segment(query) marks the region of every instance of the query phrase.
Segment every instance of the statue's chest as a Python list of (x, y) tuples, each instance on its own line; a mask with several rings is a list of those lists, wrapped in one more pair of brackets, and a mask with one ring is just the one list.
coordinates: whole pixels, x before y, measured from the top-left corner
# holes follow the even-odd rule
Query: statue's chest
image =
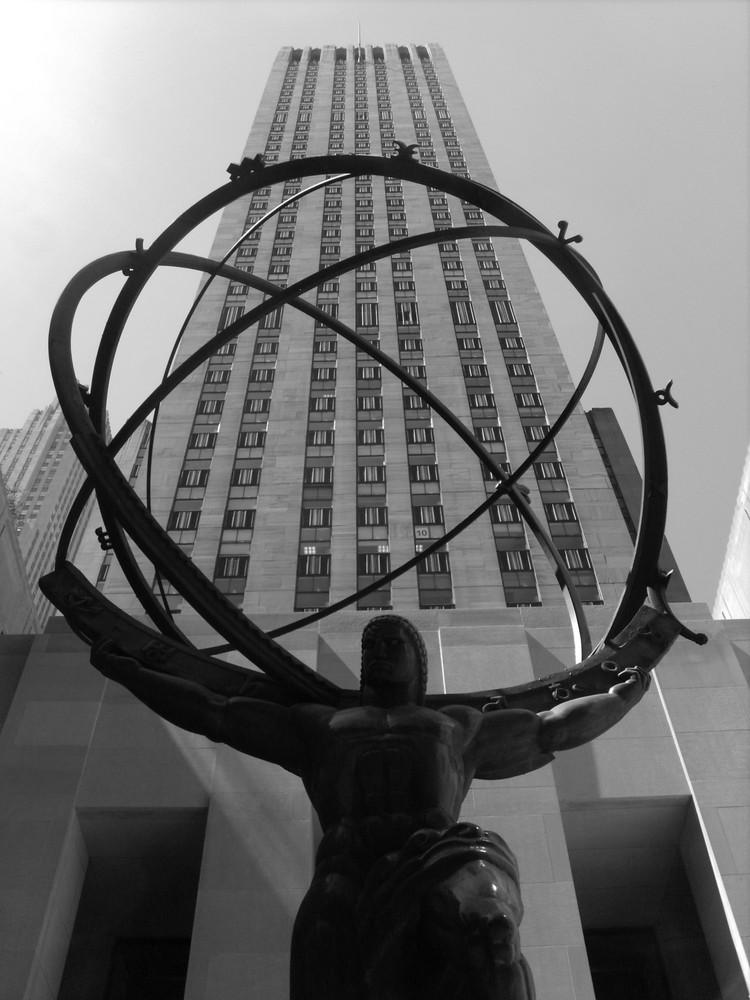
[(427, 709), (388, 711), (366, 707), (339, 712), (328, 721), (325, 739), (319, 750), (319, 765), (329, 781), (336, 775), (335, 786), (340, 808), (349, 814), (368, 815), (379, 813), (412, 813), (416, 809), (440, 805), (446, 797), (451, 803), (462, 783), (463, 770), (461, 753), (462, 731), (453, 720)]

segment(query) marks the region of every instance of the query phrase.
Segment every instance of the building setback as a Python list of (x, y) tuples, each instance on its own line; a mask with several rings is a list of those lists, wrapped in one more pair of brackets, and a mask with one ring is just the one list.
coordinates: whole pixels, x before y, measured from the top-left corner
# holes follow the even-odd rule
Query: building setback
[[(12, 999), (120, 995), (128, 976), (151, 974), (189, 1000), (284, 1000), (288, 995), (288, 957), (293, 919), (309, 882), (319, 830), (298, 777), (167, 724), (87, 665), (88, 651), (56, 618), (30, 650), (0, 734), (0, 793), (8, 807), (0, 881), (22, 916), (3, 941)], [(518, 856), (526, 914), (520, 932), (540, 1000), (595, 1000), (614, 979), (640, 998), (715, 997), (730, 1000), (746, 995), (748, 777), (746, 746), (750, 701), (742, 668), (748, 623), (713, 623), (705, 606), (681, 603), (677, 616), (711, 638), (704, 648), (679, 639), (638, 709), (596, 742), (561, 755), (550, 767), (503, 782), (476, 781), (467, 797), (462, 817), (502, 834)], [(410, 558), (478, 505), (493, 488), (477, 459), (419, 399), (364, 353), (288, 305), (218, 351), (160, 407), (150, 490), (153, 512), (219, 588), (265, 630), (327, 606)], [(520, 245), (508, 239), (446, 242), (400, 254), (322, 284), (308, 299), (396, 358), (446, 403), (508, 469), (517, 468), (564, 407), (574, 387)], [(430, 660), (429, 692), (470, 691), (529, 682), (573, 664), (572, 638), (555, 576), (511, 504), (501, 501), (445, 550), (352, 607), (281, 640), (300, 658), (343, 687), (357, 687), (361, 627), (387, 607), (410, 617), (423, 633)], [(271, 162), (335, 153), (391, 155), (394, 141), (418, 144), (421, 162), (497, 187), (441, 47), (433, 45), (282, 49), (275, 59), (243, 155)], [(425, 231), (487, 222), (480, 210), (436, 190), (373, 176), (337, 180), (293, 202), (248, 236), (229, 260), (282, 286), (365, 248)], [(535, 511), (558, 544), (586, 606), (594, 636), (602, 635), (629, 572), (633, 544), (613, 480), (623, 479), (580, 408), (524, 480)], [(212, 281), (183, 337), (178, 363), (263, 298), (238, 282)], [(257, 191), (223, 211), (211, 256), (217, 260), (271, 210), (312, 183), (307, 179)], [(77, 563), (113, 601), (139, 613), (122, 574), (88, 530)], [(205, 647), (216, 638), (180, 596), (167, 588), (167, 599), (185, 633)], [(146, 448), (140, 437), (126, 472), (144, 495)]]

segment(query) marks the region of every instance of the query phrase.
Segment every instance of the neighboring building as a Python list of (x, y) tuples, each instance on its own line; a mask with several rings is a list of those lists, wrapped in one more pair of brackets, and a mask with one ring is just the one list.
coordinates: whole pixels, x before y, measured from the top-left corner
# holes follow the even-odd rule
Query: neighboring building
[[(9, 805), (0, 884), (21, 915), (7, 935), (8, 999), (123, 995), (130, 974), (186, 980), (185, 1000), (281, 1000), (288, 995), (287, 964), (292, 920), (309, 881), (318, 832), (301, 783), (295, 776), (168, 725), (89, 667), (84, 645), (56, 618), (31, 650), (0, 736), (0, 793)], [(748, 913), (748, 689), (742, 670), (748, 623), (713, 623), (704, 605), (682, 604), (676, 610), (690, 628), (710, 633), (705, 648), (681, 639), (660, 668), (654, 690), (624, 722), (594, 743), (563, 754), (551, 766), (503, 783), (475, 782), (463, 816), (501, 833), (519, 857), (526, 914), (521, 936), (541, 1000), (594, 1000), (593, 981), (627, 983), (640, 1000), (746, 996)], [(266, 630), (337, 600), (402, 562), (477, 505), (491, 488), (478, 462), (414, 395), (348, 344), (288, 306), (219, 352), (160, 407), (151, 490), (153, 511), (222, 591)], [(562, 409), (574, 387), (519, 244), (489, 238), (404, 253), (319, 287), (314, 301), (401, 360), (471, 427), (500, 461), (516, 467)], [(362, 625), (380, 609), (390, 607), (414, 620), (429, 647), (431, 691), (480, 690), (529, 682), (572, 664), (572, 643), (555, 577), (511, 505), (503, 503), (425, 565), (348, 610), (285, 637), (295, 654), (344, 687), (356, 687)], [(389, 155), (394, 140), (419, 143), (421, 159), (497, 187), (441, 47), (387, 45), (360, 49), (282, 49), (274, 63), (244, 154), (274, 160), (346, 151)], [(374, 177), (330, 184), (282, 213), (235, 253), (239, 266), (284, 284), (361, 248), (434, 227), (483, 222), (482, 212), (438, 192)], [(594, 636), (602, 635), (629, 572), (633, 541), (611, 475), (619, 463), (579, 408), (526, 480), (534, 508), (555, 536), (587, 606)], [(178, 361), (262, 298), (239, 284), (215, 281), (190, 322)], [(211, 256), (221, 257), (251, 223), (303, 185), (261, 190), (224, 211)], [(138, 613), (122, 574), (87, 532), (78, 563), (113, 601)], [(168, 594), (181, 628), (203, 647), (216, 639), (178, 594)], [(133, 469), (121, 463), (143, 495), (145, 438), (138, 439)]]
[(2, 586), (0, 590), (0, 634), (26, 634), (41, 631), (34, 607), (33, 597), (26, 574), (26, 569), (18, 541), (17, 518), (15, 503), (9, 502), (3, 481), (0, 475), (0, 571), (2, 578)]
[[(32, 593), (36, 623), (42, 628), (54, 610), (38, 589), (37, 580), (52, 568), (57, 544), (61, 529), (73, 500), (86, 477), (70, 444), (70, 433), (57, 400), (42, 410), (33, 410), (21, 428), (0, 428), (0, 470), (8, 493), (12, 495), (18, 533), (18, 544), (25, 568), (26, 578)], [(71, 552), (75, 552), (81, 533), (82, 527), (73, 536)]]
[(749, 446), (742, 475), (730, 531), (728, 543), (713, 610), (714, 619), (750, 619), (750, 448)]

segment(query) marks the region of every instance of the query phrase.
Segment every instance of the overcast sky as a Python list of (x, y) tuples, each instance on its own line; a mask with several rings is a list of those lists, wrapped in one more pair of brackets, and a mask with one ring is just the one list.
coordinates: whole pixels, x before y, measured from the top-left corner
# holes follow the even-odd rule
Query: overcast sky
[[(32, 0), (5, 6), (0, 61), (2, 80), (2, 356), (0, 360), (0, 426), (17, 426), (54, 396), (45, 350), (49, 317), (61, 289), (80, 267), (102, 254), (133, 247), (137, 236), (149, 243), (185, 208), (226, 181), (225, 166), (239, 157), (274, 55), (281, 45), (356, 44), (358, 20), (364, 44), (439, 42), (444, 47), (502, 191), (552, 228), (564, 217), (585, 240), (579, 249), (594, 266), (638, 343), (656, 388), (673, 379), (680, 410), (662, 409), (670, 458), (670, 540), (694, 600), (713, 602), (748, 439), (748, 4), (743, 0), (399, 0), (307, 2), (247, 0)], [(183, 275), (164, 284), (170, 305), (154, 293), (153, 314), (138, 312), (113, 388), (111, 413), (114, 429), (158, 380), (159, 365), (194, 291), (195, 278)], [(581, 373), (595, 325), (558, 280), (528, 254), (574, 375)], [(120, 282), (113, 277), (83, 310), (75, 333), (80, 379), (86, 383), (105, 308)], [(625, 382), (607, 365), (585, 405), (615, 405), (630, 433), (635, 434)], [(193, 238), (188, 249), (207, 253), (211, 229)]]

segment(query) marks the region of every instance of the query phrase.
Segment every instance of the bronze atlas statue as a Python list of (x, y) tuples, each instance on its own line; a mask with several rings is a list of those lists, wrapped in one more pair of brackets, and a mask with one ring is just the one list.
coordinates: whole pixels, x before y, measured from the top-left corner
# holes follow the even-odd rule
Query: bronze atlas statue
[[(89, 475), (63, 531), (56, 568), (40, 585), (91, 648), (93, 665), (172, 723), (284, 768), (301, 778), (323, 828), (313, 878), (294, 925), (291, 961), (291, 1000), (527, 1000), (535, 995), (531, 975), (520, 950), (518, 931), (523, 911), (515, 856), (499, 836), (458, 819), (472, 779), (504, 779), (545, 766), (558, 752), (589, 742), (618, 722), (648, 690), (651, 671), (679, 635), (704, 642), (674, 619), (664, 596), (668, 577), (657, 568), (666, 514), (666, 461), (658, 407), (672, 400), (668, 387), (655, 393), (632, 339), (592, 268), (572, 247), (563, 222), (555, 235), (512, 201), (482, 185), (417, 162), (403, 144), (393, 158), (345, 155), (265, 165), (260, 157), (229, 167), (230, 181), (184, 213), (147, 249), (111, 254), (84, 268), (65, 289), (53, 316), (49, 345), (53, 374), (74, 447)], [(427, 402), (498, 479), (488, 500), (412, 559), (356, 594), (268, 633), (256, 626), (198, 570), (129, 485), (114, 458), (147, 415), (156, 421), (160, 402), (208, 357), (271, 311), (289, 303), (366, 352)], [(587, 369), (564, 409), (529, 457), (510, 474), (438, 398), (373, 343), (300, 297), (323, 282), (403, 250), (471, 237), (524, 239), (541, 251), (571, 282), (595, 315), (599, 327)], [(393, 613), (370, 619), (363, 630), (360, 691), (343, 690), (299, 661), (275, 639), (346, 607), (427, 558), (503, 497), (509, 495), (552, 563), (570, 609), (578, 665), (529, 684), (470, 693), (426, 695), (427, 655), (421, 635), (409, 621)], [(624, 593), (605, 637), (593, 648), (583, 611), (563, 559), (529, 505), (519, 480), (555, 436), (581, 397), (608, 337), (625, 367), (640, 416), (644, 448), (644, 490), (634, 560)], [(366, 174), (392, 177), (442, 190), (481, 208), (499, 224), (441, 229), (374, 246), (282, 288), (227, 263), (250, 233), (289, 204), (326, 185)], [(113, 360), (127, 317), (151, 275), (162, 266), (192, 268), (210, 275), (200, 294), (219, 276), (265, 292), (265, 300), (212, 337), (184, 363), (169, 371), (110, 442), (106, 438), (107, 393)], [(322, 177), (270, 211), (218, 261), (175, 252), (176, 243), (214, 212), (258, 189), (294, 179)], [(129, 616), (105, 598), (66, 558), (72, 532), (94, 490), (105, 526), (97, 531), (103, 548), (113, 549), (153, 628)], [(71, 358), (71, 326), (79, 300), (94, 283), (120, 270), (127, 278), (109, 316), (88, 389), (78, 382)], [(166, 602), (153, 592), (134, 557), (131, 542), (226, 642), (200, 650), (178, 628)], [(236, 650), (259, 670), (230, 664), (219, 656)]]

